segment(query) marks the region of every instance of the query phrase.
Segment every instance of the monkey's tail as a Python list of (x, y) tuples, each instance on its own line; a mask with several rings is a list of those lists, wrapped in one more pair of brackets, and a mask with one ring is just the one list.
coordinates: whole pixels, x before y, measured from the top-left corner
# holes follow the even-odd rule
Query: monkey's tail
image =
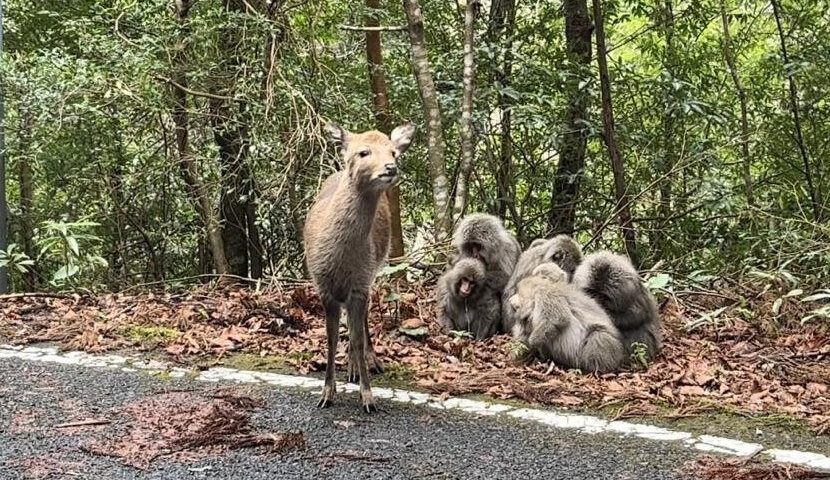
[(604, 325), (594, 325), (589, 327), (582, 345), (580, 358), (582, 361), (579, 369), (586, 371), (603, 373), (613, 371), (619, 368), (625, 357), (624, 349), (620, 338), (619, 333)]

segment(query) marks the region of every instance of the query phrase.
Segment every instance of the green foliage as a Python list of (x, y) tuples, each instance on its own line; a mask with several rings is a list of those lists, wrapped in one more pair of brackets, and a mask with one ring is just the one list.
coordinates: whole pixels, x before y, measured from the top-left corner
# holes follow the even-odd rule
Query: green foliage
[(648, 354), (648, 347), (644, 344), (639, 342), (635, 342), (631, 344), (632, 350), (630, 356), (630, 360), (632, 365), (638, 366), (643, 368), (647, 368), (650, 361), (651, 360)]
[(4, 251), (0, 249), (0, 267), (10, 269), (22, 273), (28, 272), (30, 267), (34, 265), (34, 261), (28, 257), (25, 253), (19, 251), (19, 247), (15, 244), (9, 244), (7, 249)]
[(100, 238), (90, 233), (84, 233), (99, 225), (98, 223), (86, 221), (78, 222), (62, 222), (48, 221), (43, 223), (42, 231), (35, 238), (35, 243), (41, 248), (38, 257), (39, 262), (58, 266), (51, 276), (51, 283), (56, 286), (62, 286), (72, 281), (76, 276), (86, 273), (90, 273), (99, 268), (105, 268), (109, 265), (106, 260), (94, 252), (101, 242)]
[[(341, 166), (321, 127), (324, 120), (335, 120), (352, 130), (375, 128), (362, 33), (341, 28), (362, 23), (363, 2), (301, 2), (269, 15), (262, 2), (252, 2), (241, 11), (226, 12), (224, 2), (192, 2), (187, 29), (180, 25), (170, 0), (41, 2), (6, 1), (5, 48), (0, 66), (5, 101), (11, 243), (17, 245), (0, 255), (0, 264), (10, 268), (14, 288), (21, 288), (25, 272), (36, 271), (56, 289), (68, 286), (120, 288), (131, 284), (188, 277), (212, 271), (205, 227), (183, 175), (173, 115), (172, 77), (187, 75), (188, 149), (216, 212), (223, 197), (252, 197), (266, 276), (303, 277), (301, 234), (305, 213), (324, 176)], [(740, 100), (725, 61), (717, 2), (675, 2), (670, 37), (662, 11), (650, 2), (605, 2), (614, 110), (643, 265), (664, 261), (666, 271), (647, 279), (650, 290), (666, 291), (685, 275), (693, 283), (707, 283), (710, 276), (751, 276), (779, 289), (813, 291), (830, 275), (830, 227), (812, 218), (785, 80), (792, 75), (798, 85), (804, 145), (825, 215), (828, 219), (830, 130), (830, 25), (822, 2), (781, 2), (791, 62), (783, 65), (772, 15), (766, 2), (726, 0), (737, 68), (746, 96), (752, 203), (744, 190)], [(498, 175), (503, 143), (500, 95), (508, 102), (511, 117), (508, 207), (503, 215), (524, 244), (548, 233), (553, 179), (566, 132), (563, 119), (575, 93), (589, 100), (588, 116), (581, 120), (587, 140), (585, 167), (567, 177), (580, 183), (574, 234), (581, 239), (595, 238), (592, 247), (622, 250), (614, 217), (613, 180), (603, 141), (595, 63), (586, 68), (568, 59), (561, 3), (520, 1), (512, 36), (500, 37), (485, 10), (477, 24), (474, 120), (476, 151), (468, 211), (492, 211), (499, 200)], [(416, 122), (419, 136), (403, 160), (402, 210), (405, 248), (410, 252), (432, 220), (432, 189), (421, 100), (411, 69), (409, 41), (405, 32), (382, 32), (384, 63), (392, 123)], [(462, 22), (454, 2), (422, 0), (429, 57), (442, 110), (450, 184), (456, 180), (460, 150)], [(252, 173), (254, 193), (227, 182), (228, 165), (221, 164), (215, 124), (222, 120), (244, 136), (245, 165)], [(390, 3), (376, 14), (383, 25), (404, 25), (400, 4)], [(22, 165), (32, 168), (32, 205), (24, 214)], [(214, 109), (217, 96), (236, 106), (220, 119)], [(382, 272), (382, 277), (415, 270), (401, 263)], [(808, 321), (824, 318), (821, 304)], [(27, 233), (34, 237), (34, 248), (25, 249)], [(512, 58), (508, 77), (502, 60)], [(90, 219), (93, 224), (55, 219)], [(665, 192), (669, 209), (660, 209)]]

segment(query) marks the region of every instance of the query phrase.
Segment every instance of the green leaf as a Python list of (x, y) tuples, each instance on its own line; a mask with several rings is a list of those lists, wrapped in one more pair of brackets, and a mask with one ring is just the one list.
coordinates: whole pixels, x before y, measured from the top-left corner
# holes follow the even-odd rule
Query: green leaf
[(77, 241), (74, 237), (70, 236), (66, 238), (68, 249), (77, 257), (79, 256), (79, 246)]
[(404, 262), (396, 265), (388, 265), (383, 268), (380, 274), (384, 276), (389, 276), (399, 272), (404, 271), (410, 266), (409, 263)]
[(384, 297), (383, 301), (388, 303), (391, 302), (395, 302), (400, 300), (401, 296), (398, 292), (390, 292), (389, 294)]
[(79, 268), (75, 265), (70, 265), (62, 267), (53, 274), (52, 281), (61, 281), (73, 276), (78, 273)]
[(652, 291), (666, 288), (672, 281), (672, 277), (668, 274), (664, 273), (659, 274), (649, 278), (646, 283), (647, 287)]

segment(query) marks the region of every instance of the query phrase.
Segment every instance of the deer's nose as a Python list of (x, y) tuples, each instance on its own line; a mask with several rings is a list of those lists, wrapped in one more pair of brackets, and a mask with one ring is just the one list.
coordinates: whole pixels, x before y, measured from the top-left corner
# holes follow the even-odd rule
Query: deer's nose
[(385, 167), (386, 173), (393, 176), (397, 175), (398, 171), (397, 165), (393, 163), (389, 163), (385, 165)]

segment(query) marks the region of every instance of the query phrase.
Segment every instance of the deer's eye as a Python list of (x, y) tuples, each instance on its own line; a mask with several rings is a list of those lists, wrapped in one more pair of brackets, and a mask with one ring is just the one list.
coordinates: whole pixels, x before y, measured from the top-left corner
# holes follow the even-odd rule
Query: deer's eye
[(368, 150), (361, 150), (358, 154), (358, 155), (360, 158), (364, 158), (369, 156), (371, 152)]

